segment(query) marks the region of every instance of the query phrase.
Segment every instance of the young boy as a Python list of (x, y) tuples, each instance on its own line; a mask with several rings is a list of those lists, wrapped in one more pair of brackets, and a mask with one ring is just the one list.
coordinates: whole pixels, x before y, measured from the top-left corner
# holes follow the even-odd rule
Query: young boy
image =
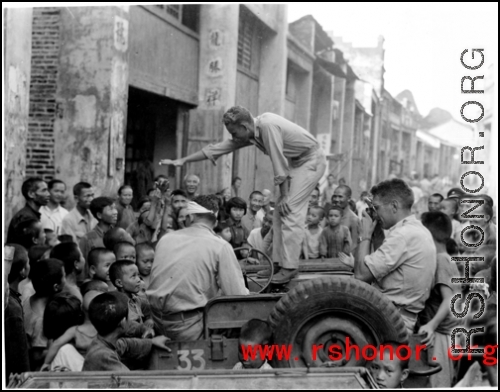
[[(84, 257), (87, 261), (89, 252), (93, 249), (104, 247), (103, 237), (107, 231), (117, 223), (118, 212), (114, 200), (108, 197), (96, 197), (90, 204), (90, 210), (92, 214), (98, 221), (97, 225), (79, 240), (79, 247)], [(88, 269), (85, 272), (85, 279), (88, 275)]]
[(127, 242), (120, 242), (116, 243), (113, 249), (114, 255), (115, 253), (116, 260), (121, 260), (126, 259), (130, 260), (134, 262), (136, 261), (136, 253), (135, 246)]
[(109, 250), (113, 251), (116, 244), (120, 242), (127, 242), (135, 246), (135, 242), (129, 233), (124, 229), (115, 227), (110, 229), (104, 234), (103, 241), (104, 247)]
[(322, 228), (320, 227), (320, 223), (323, 219), (325, 215), (325, 212), (323, 208), (318, 206), (310, 206), (306, 219), (307, 227), (305, 231), (305, 235), (302, 248), (304, 259), (318, 259), (320, 256), (320, 237), (322, 232)]
[(422, 214), (421, 222), (431, 232), (437, 252), (437, 266), (435, 278), (435, 285), (426, 304), (424, 309), (419, 315), (420, 328), (418, 334), (428, 334), (422, 343), (433, 346), (432, 355), (442, 366), (441, 372), (430, 376), (431, 388), (450, 388), (453, 380), (454, 372), (454, 362), (447, 354), (450, 344), (452, 330), (459, 324), (460, 320), (454, 317), (450, 310), (450, 303), (455, 290), (451, 283), (451, 279), (460, 276), (457, 266), (446, 252), (446, 244), (452, 232), (451, 220), (443, 212), (429, 212)]
[(93, 340), (97, 336), (97, 332), (90, 320), (88, 312), (90, 303), (94, 298), (103, 292), (92, 290), (86, 293), (83, 298), (82, 308), (84, 315), (84, 320), (83, 324), (70, 327), (50, 345), (49, 349), (45, 358), (44, 364), (41, 369), (42, 371), (46, 368), (50, 368), (59, 351), (64, 345), (72, 343), (78, 352), (84, 357), (86, 354)]
[(252, 319), (242, 326), (239, 339), (239, 349), (238, 354), (240, 362), (234, 365), (233, 369), (237, 370), (246, 369), (259, 369), (264, 370), (273, 368), (267, 363), (267, 359), (261, 359), (260, 355), (256, 355), (254, 360), (249, 354), (246, 359), (243, 354), (243, 351), (248, 352), (248, 348), (250, 345), (254, 351), (257, 347), (271, 344), (272, 331), (267, 322), (257, 319)]
[(65, 276), (63, 263), (59, 260), (55, 259), (45, 259), (33, 264), (30, 276), (31, 276), (35, 294), (23, 301), (24, 321), (24, 325), (29, 344), (30, 360), (30, 367), (32, 371), (38, 370), (43, 363), (45, 355), (45, 350), (47, 346), (47, 339), (43, 332), (43, 321), (45, 308), (49, 300), (53, 295), (62, 291), (65, 285)]
[(137, 256), (136, 263), (139, 273), (140, 278), (142, 282), (141, 288), (140, 295), (145, 295), (145, 291), (149, 285), (149, 283), (151, 276), (150, 276), (155, 254), (154, 249), (149, 243), (142, 243), (135, 246)]
[(320, 253), (321, 257), (334, 258), (338, 258), (341, 253), (349, 255), (351, 251), (351, 238), (349, 230), (347, 227), (340, 224), (343, 214), (343, 209), (339, 206), (332, 206), (328, 212), (327, 223), (320, 236)]
[[(391, 342), (387, 342), (381, 344), (377, 349), (377, 354), (375, 359), (367, 364), (367, 368), (380, 389), (390, 389), (401, 388), (403, 387), (403, 383), (407, 378), (409, 374), (409, 359), (405, 360), (399, 359), (396, 353), (400, 343)], [(380, 352), (381, 348), (383, 351), (383, 356)]]
[(28, 343), (24, 325), (24, 316), (21, 298), (19, 291), (19, 283), (28, 276), (30, 268), (28, 254), (25, 248), (17, 244), (6, 244), (14, 248), (14, 254), (11, 269), (8, 275), (9, 291), (10, 293), (7, 308), (5, 315), (5, 358), (6, 372), (7, 380), (10, 374), (19, 374), (25, 372), (30, 371), (28, 347)]
[(129, 329), (126, 333), (131, 336), (141, 336), (144, 338), (154, 336), (154, 322), (150, 315), (149, 304), (145, 298), (141, 298), (137, 295), (141, 289), (141, 281), (138, 268), (134, 262), (130, 260), (123, 259), (115, 262), (110, 268), (109, 274), (111, 281), (115, 286), (119, 292), (126, 294), (129, 299), (128, 304), (129, 311), (127, 320), (129, 323)]
[(230, 242), (234, 249), (242, 246), (245, 244), (249, 234), (249, 231), (243, 226), (241, 221), (242, 217), (246, 214), (247, 208), (246, 201), (239, 197), (234, 197), (229, 200), (227, 207), (227, 211), (230, 217), (228, 218), (227, 223), (231, 230), (232, 237)]
[(93, 299), (89, 307), (89, 317), (92, 323), (98, 332), (97, 336), (93, 341), (87, 352), (82, 371), (129, 371), (130, 369), (121, 362), (119, 352), (123, 353), (127, 352), (129, 357), (144, 358), (151, 352), (152, 345), (166, 350), (171, 351), (165, 344), (167, 338), (163, 336), (158, 336), (151, 339), (119, 339), (124, 335), (127, 316), (128, 316), (128, 298), (125, 294), (118, 292), (111, 292), (101, 294)]
[(231, 243), (232, 236), (231, 229), (226, 221), (222, 222), (218, 222), (218, 225), (214, 228), (214, 232), (222, 238), (228, 242)]
[(90, 278), (93, 280), (100, 280), (108, 285), (109, 291), (115, 290), (114, 286), (111, 282), (109, 272), (110, 267), (116, 260), (115, 256), (113, 252), (105, 248), (96, 248), (91, 250), (89, 254), (88, 259)]
[(83, 271), (85, 267), (85, 261), (76, 243), (72, 242), (68, 243), (62, 243), (54, 247), (51, 251), (50, 257), (63, 261), (66, 277), (65, 291), (75, 296), (81, 301), (83, 300), (80, 290), (77, 285), (77, 278)]

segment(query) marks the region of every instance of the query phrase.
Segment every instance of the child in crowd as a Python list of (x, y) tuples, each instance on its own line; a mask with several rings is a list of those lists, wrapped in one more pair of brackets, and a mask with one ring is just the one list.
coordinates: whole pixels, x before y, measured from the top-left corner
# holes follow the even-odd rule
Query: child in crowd
[(124, 293), (116, 292), (104, 293), (94, 298), (89, 307), (89, 318), (99, 334), (93, 341), (87, 352), (82, 371), (129, 371), (130, 369), (121, 362), (119, 352), (127, 352), (129, 357), (144, 358), (149, 354), (153, 345), (160, 348), (171, 351), (165, 344), (167, 338), (163, 336), (158, 336), (151, 339), (119, 339), (124, 335), (125, 331), (126, 320), (128, 315), (128, 305), (129, 299)]
[(32, 296), (35, 292), (31, 279), (31, 273), (33, 266), (37, 262), (42, 259), (47, 259), (50, 257), (51, 247), (48, 245), (38, 245), (31, 247), (28, 251), (28, 255), (30, 267), (30, 273), (27, 278), (21, 281), (19, 285), (19, 292), (21, 293), (21, 297), (23, 301), (27, 298)]
[(60, 260), (54, 259), (46, 259), (38, 262), (31, 266), (31, 279), (36, 293), (23, 301), (24, 321), (25, 329), (28, 339), (30, 354), (30, 367), (32, 371), (38, 370), (43, 363), (45, 355), (45, 350), (47, 346), (47, 340), (43, 332), (43, 321), (45, 308), (51, 297), (64, 289), (65, 281), (64, 265)]
[[(403, 360), (398, 357), (397, 350), (403, 343), (390, 342), (386, 342), (377, 347), (377, 354), (374, 359), (367, 364), (367, 367), (371, 375), (377, 384), (381, 389), (388, 389), (403, 388), (403, 384), (409, 374), (409, 359)], [(383, 355), (379, 352), (383, 350)]]
[(91, 250), (88, 257), (89, 270), (90, 274), (90, 278), (94, 280), (99, 280), (106, 283), (111, 291), (116, 290), (110, 280), (109, 270), (111, 266), (116, 260), (114, 253), (109, 250), (105, 248), (96, 248)]
[(450, 388), (454, 377), (454, 362), (447, 354), (451, 338), (451, 332), (459, 324), (460, 320), (453, 316), (450, 310), (450, 303), (455, 290), (451, 283), (451, 279), (461, 276), (456, 265), (446, 251), (446, 244), (452, 234), (452, 225), (448, 216), (441, 212), (429, 212), (422, 214), (421, 222), (431, 233), (437, 250), (437, 266), (435, 278), (435, 284), (427, 301), (424, 309), (419, 315), (420, 328), (418, 333), (427, 335), (422, 343), (433, 346), (432, 355), (441, 364), (442, 370), (438, 373), (430, 376), (431, 388)]
[[(82, 303), (79, 299), (66, 293), (62, 293), (53, 297), (47, 305), (44, 314), (43, 327), (44, 333), (49, 342), (49, 348), (54, 340), (60, 338), (69, 329), (84, 322), (84, 315), (81, 308)], [(54, 358), (49, 358), (45, 357), (43, 368), (49, 367), (53, 370), (58, 369), (66, 369), (72, 371), (81, 371), (83, 364), (83, 357), (72, 344), (67, 344), (59, 348)]]
[(95, 291), (103, 293), (104, 292), (108, 292), (109, 290), (108, 284), (100, 280), (89, 280), (85, 282), (80, 286), (80, 288), (81, 294), (84, 298), (87, 293), (91, 291)]
[(44, 228), (45, 236), (45, 243), (50, 246), (53, 247), (60, 243), (60, 242), (57, 237), (55, 232), (52, 229)]
[(149, 285), (151, 271), (154, 259), (155, 254), (154, 249), (149, 243), (142, 243), (135, 246), (137, 258), (136, 262), (139, 273), (139, 276), (142, 282), (140, 294), (141, 296), (145, 296), (145, 291)]
[(129, 299), (128, 304), (129, 310), (127, 320), (129, 324), (127, 335), (131, 336), (154, 337), (154, 323), (151, 317), (151, 312), (146, 298), (141, 298), (137, 295), (141, 289), (141, 281), (138, 269), (135, 263), (130, 260), (123, 259), (115, 262), (110, 268), (110, 277), (111, 281), (115, 286), (119, 292), (126, 294)]
[(80, 290), (77, 285), (77, 277), (83, 272), (85, 265), (85, 260), (76, 243), (71, 242), (69, 243), (62, 243), (54, 247), (51, 252), (51, 257), (60, 260), (64, 263), (64, 267), (66, 276), (66, 280), (65, 291), (75, 296), (81, 301), (83, 300)]
[(234, 249), (242, 246), (245, 244), (249, 234), (248, 230), (242, 225), (241, 221), (242, 217), (246, 214), (247, 208), (246, 201), (239, 197), (234, 197), (229, 200), (227, 207), (227, 211), (230, 216), (226, 222), (230, 228), (232, 237), (230, 242)]
[(36, 219), (27, 219), (20, 222), (15, 228), (14, 232), (15, 236), (15, 240), (14, 242), (22, 246), (29, 251), (30, 248), (37, 245), (45, 245), (46, 236), (45, 232), (40, 221)]
[(67, 353), (69, 350), (70, 356), (73, 351), (71, 348), (65, 348), (66, 345), (70, 345), (72, 344), (81, 357), (74, 355), (73, 357), (81, 360), (79, 370), (80, 372), (83, 366), (83, 361), (89, 347), (97, 335), (97, 331), (90, 321), (88, 312), (90, 303), (94, 298), (102, 293), (102, 291), (91, 290), (84, 293), (82, 307), (83, 308), (84, 320), (82, 324), (71, 326), (62, 334), (59, 337), (55, 336), (55, 339), (50, 346), (45, 359), (42, 369), (49, 368), (53, 369), (56, 366), (60, 366), (64, 356), (61, 358), (56, 358), (61, 349)]
[(8, 279), (10, 293), (5, 318), (5, 355), (6, 375), (8, 380), (10, 374), (19, 374), (25, 372), (30, 371), (28, 345), (24, 324), (24, 316), (21, 298), (19, 291), (19, 283), (28, 276), (30, 268), (28, 254), (25, 248), (17, 244), (6, 244), (14, 248), (14, 252), (12, 264)]
[(214, 232), (220, 237), (230, 243), (231, 243), (232, 236), (231, 229), (227, 222), (223, 221), (221, 222), (219, 221), (217, 226), (214, 228)]
[(306, 227), (304, 239), (302, 246), (302, 250), (304, 259), (318, 259), (320, 256), (320, 240), (322, 229), (320, 226), (320, 222), (324, 219), (325, 213), (324, 209), (316, 205), (309, 208), (306, 219)]
[(104, 234), (103, 241), (104, 247), (109, 250), (113, 251), (116, 244), (120, 242), (127, 242), (135, 246), (135, 242), (131, 236), (126, 230), (122, 228), (115, 227), (110, 229)]
[(340, 224), (343, 216), (343, 209), (339, 206), (332, 206), (328, 212), (327, 223), (321, 234), (320, 241), (320, 253), (321, 257), (334, 258), (338, 258), (341, 253), (349, 256), (351, 249), (351, 238), (349, 230), (347, 227)]
[(132, 261), (135, 262), (136, 258), (136, 253), (135, 246), (127, 242), (119, 242), (114, 245), (113, 251), (117, 260), (127, 259)]
[(59, 242), (59, 243), (74, 242), (73, 237), (71, 235), (67, 234), (61, 234), (63, 235), (59, 235), (57, 238)]
[(185, 220), (186, 222), (187, 210), (186, 208), (181, 208), (178, 213), (177, 224), (178, 224), (179, 230), (184, 228), (186, 227)]
[(234, 365), (233, 370), (250, 369), (259, 369), (263, 370), (268, 369), (272, 369), (272, 366), (268, 364), (267, 359), (263, 359), (257, 354), (253, 360), (250, 355), (246, 359), (244, 356), (242, 347), (247, 348), (251, 346), (253, 350), (256, 350), (257, 346), (263, 346), (271, 344), (272, 334), (272, 330), (267, 322), (257, 319), (252, 319), (242, 326), (239, 339), (238, 346), (239, 349), (238, 354), (240, 362)]

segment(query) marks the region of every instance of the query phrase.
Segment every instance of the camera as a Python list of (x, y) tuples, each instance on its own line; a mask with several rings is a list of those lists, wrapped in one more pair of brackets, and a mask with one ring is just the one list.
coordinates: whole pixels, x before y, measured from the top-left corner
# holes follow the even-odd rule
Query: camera
[(373, 205), (371, 200), (367, 198), (365, 201), (368, 206), (366, 209), (367, 214), (369, 215), (372, 220), (376, 220), (377, 218), (377, 213)]

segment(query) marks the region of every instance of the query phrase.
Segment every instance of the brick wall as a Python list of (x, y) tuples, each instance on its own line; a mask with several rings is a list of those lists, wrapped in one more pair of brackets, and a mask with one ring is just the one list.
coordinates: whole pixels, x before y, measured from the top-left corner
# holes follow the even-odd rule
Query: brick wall
[(60, 8), (45, 8), (33, 8), (32, 41), (31, 73), (29, 110), (29, 119), (26, 164), (26, 176), (40, 176), (47, 181), (54, 178), (54, 122), (56, 114), (56, 103), (57, 77), (59, 62), (60, 40)]

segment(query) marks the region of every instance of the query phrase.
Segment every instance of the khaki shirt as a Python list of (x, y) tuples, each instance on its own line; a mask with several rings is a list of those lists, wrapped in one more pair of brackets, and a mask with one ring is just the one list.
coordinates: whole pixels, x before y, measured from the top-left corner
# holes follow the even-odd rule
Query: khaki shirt
[(230, 153), (236, 150), (253, 144), (271, 159), (275, 175), (274, 179), (275, 185), (279, 185), (287, 179), (290, 167), (298, 167), (311, 158), (310, 150), (319, 146), (318, 142), (308, 131), (278, 115), (270, 113), (265, 113), (255, 119), (255, 134), (253, 139), (246, 142), (242, 142), (231, 139), (212, 145), (206, 146), (202, 150), (206, 157), (215, 164), (215, 160), (222, 155)]
[(436, 268), (436, 248), (431, 234), (413, 214), (399, 222), (389, 230), (383, 243), (377, 251), (365, 257), (364, 261), (376, 280), (374, 285), (392, 301), (395, 305), (403, 307), (408, 311), (416, 314), (422, 311), (429, 296), (434, 283)]
[(146, 292), (151, 308), (166, 314), (192, 310), (205, 306), (208, 301), (218, 295), (220, 289), (223, 295), (245, 295), (249, 293), (245, 287), (242, 272), (232, 248), (230, 244), (216, 235), (209, 227), (198, 222), (185, 229), (169, 233), (162, 237), (157, 245), (152, 269), (150, 283)]

